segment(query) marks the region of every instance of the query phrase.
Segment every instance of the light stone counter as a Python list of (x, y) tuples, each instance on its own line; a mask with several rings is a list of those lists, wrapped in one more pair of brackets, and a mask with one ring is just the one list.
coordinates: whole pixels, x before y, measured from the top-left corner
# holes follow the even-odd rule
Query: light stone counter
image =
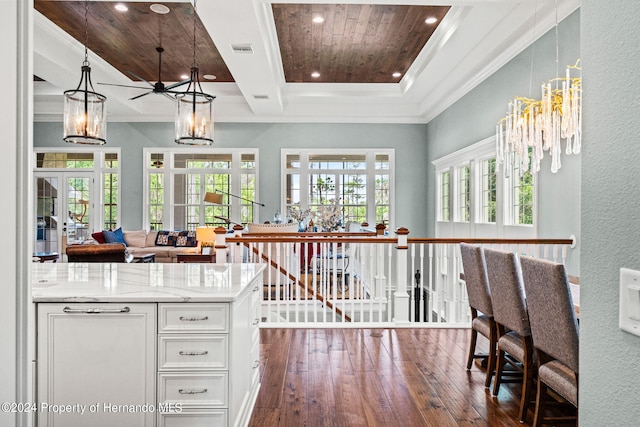
[(261, 273), (265, 266), (261, 264), (215, 264), (169, 263), (127, 264), (121, 263), (33, 263), (32, 268), (32, 298), (35, 303), (48, 302), (231, 302), (237, 299), (245, 288)]

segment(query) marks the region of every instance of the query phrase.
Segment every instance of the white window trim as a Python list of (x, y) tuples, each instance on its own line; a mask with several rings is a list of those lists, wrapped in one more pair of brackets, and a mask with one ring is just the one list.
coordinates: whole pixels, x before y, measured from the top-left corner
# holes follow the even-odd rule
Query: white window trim
[[(209, 170), (198, 168), (192, 169), (186, 168), (174, 169), (174, 154), (232, 154), (232, 169), (220, 170), (230, 173), (231, 194), (238, 194), (241, 187), (241, 176), (243, 169), (233, 166), (241, 164), (241, 155), (246, 154), (253, 154), (255, 166), (255, 200), (260, 201), (259, 188), (259, 150), (255, 148), (243, 148), (179, 147), (143, 147), (143, 195), (142, 224), (145, 229), (150, 230), (149, 215), (149, 173), (165, 173), (165, 188), (170, 188), (173, 195), (174, 179), (175, 174), (196, 173), (202, 173)], [(173, 205), (170, 196), (165, 193), (163, 208), (163, 228), (173, 230), (175, 221)], [(232, 221), (240, 216), (241, 200), (230, 196), (230, 217)], [(164, 168), (161, 169), (150, 167), (151, 153), (162, 153), (164, 158)], [(254, 204), (254, 220), (260, 216), (260, 205)], [(200, 220), (202, 225), (204, 222), (204, 213), (202, 210)]]
[[(436, 194), (437, 192), (436, 201), (436, 211), (437, 209), (436, 220), (437, 222), (448, 223), (452, 222), (452, 181), (451, 181), (453, 173), (451, 167), (447, 167), (440, 170), (436, 172), (436, 183), (437, 187)], [(448, 206), (449, 218), (445, 220), (443, 216), (443, 202), (442, 204), (443, 196), (442, 192), (443, 186), (443, 175), (447, 172), (449, 173), (448, 196)]]
[[(534, 173), (533, 192), (533, 225), (521, 224), (511, 224), (513, 206), (511, 202), (512, 194), (512, 178), (504, 178), (504, 166), (499, 169), (496, 185), (496, 223), (481, 222), (482, 184), (481, 186), (482, 162), (487, 159), (495, 156), (495, 136), (492, 136), (468, 146), (433, 161), (437, 178), (435, 196), (438, 211), (436, 215), (436, 236), (451, 235), (470, 237), (538, 238), (538, 180)], [(457, 185), (459, 185), (458, 168), (469, 163), (471, 170), (471, 210), (469, 223), (458, 221), (459, 215), (459, 197)], [(448, 169), (451, 171), (450, 180), (450, 221), (441, 221), (441, 173)]]
[[(95, 202), (93, 207), (90, 211), (91, 219), (91, 223), (95, 226), (99, 225), (101, 229), (104, 224), (104, 212), (102, 202), (104, 199), (104, 173), (107, 171), (115, 171), (118, 176), (117, 217), (117, 227), (121, 226), (122, 212), (122, 206), (121, 202), (122, 192), (122, 159), (120, 147), (77, 147), (71, 146), (67, 148), (37, 147), (33, 149), (33, 166), (32, 171), (37, 173), (48, 172), (93, 172), (93, 184), (92, 194), (96, 195), (93, 200), (99, 200), (99, 208)], [(76, 168), (72, 169), (54, 168), (37, 168), (36, 158), (38, 153), (92, 153), (94, 156), (94, 168)], [(117, 154), (118, 160), (116, 168), (109, 168), (105, 167), (105, 154), (112, 153)]]
[[(391, 230), (395, 229), (395, 149), (388, 149), (365, 148), (361, 149), (281, 149), (281, 193), (282, 197), (280, 211), (286, 213), (286, 179), (288, 172), (286, 160), (288, 155), (300, 155), (300, 181), (302, 187), (308, 182), (309, 170), (308, 161), (309, 155), (335, 154), (354, 155), (360, 155), (366, 152), (367, 169), (366, 167), (367, 183), (367, 221), (371, 227), (375, 227), (375, 217), (376, 213), (375, 196), (375, 177), (376, 173), (375, 164), (375, 158), (376, 154), (383, 154), (388, 156), (389, 162), (389, 222), (386, 229)], [(305, 188), (300, 188), (300, 202), (302, 206), (308, 206), (308, 194)]]
[[(470, 161), (465, 161), (465, 162), (458, 164), (453, 167), (453, 176), (452, 174), (453, 181), (452, 185), (454, 198), (453, 203), (453, 222), (469, 224), (473, 222), (474, 212), (473, 206), (474, 192), (474, 178), (473, 180), (474, 172), (474, 162)], [(469, 214), (469, 219), (464, 221), (461, 217), (461, 187), (460, 183), (461, 179), (461, 170), (466, 167), (469, 168), (470, 181), (469, 186), (469, 195), (470, 199)]]

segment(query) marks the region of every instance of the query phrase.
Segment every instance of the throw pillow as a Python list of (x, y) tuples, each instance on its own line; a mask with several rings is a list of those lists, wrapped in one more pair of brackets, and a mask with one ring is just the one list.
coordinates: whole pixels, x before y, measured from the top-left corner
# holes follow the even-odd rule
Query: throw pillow
[(178, 236), (176, 242), (175, 246), (180, 247), (197, 247), (196, 232), (193, 230), (186, 230), (184, 231), (180, 231)]
[(101, 232), (96, 232), (91, 234), (92, 237), (97, 243), (102, 244), (106, 243), (105, 240), (104, 236), (103, 231), (99, 231)]
[(155, 246), (175, 246), (176, 241), (178, 237), (179, 233), (178, 231), (173, 231), (159, 230), (155, 242)]
[(124, 239), (128, 247), (145, 247), (146, 239), (146, 230), (137, 230), (135, 231), (123, 231)]
[(112, 231), (107, 230), (103, 231), (103, 235), (104, 237), (105, 243), (121, 243), (125, 245), (126, 247), (126, 241), (125, 241), (121, 227), (117, 229)]
[(147, 235), (145, 243), (145, 247), (150, 247), (154, 246), (157, 238), (158, 231), (150, 230)]

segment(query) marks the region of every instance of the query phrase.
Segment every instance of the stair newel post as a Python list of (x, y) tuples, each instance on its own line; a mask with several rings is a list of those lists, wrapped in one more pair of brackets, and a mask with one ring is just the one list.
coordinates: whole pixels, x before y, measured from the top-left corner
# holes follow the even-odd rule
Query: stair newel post
[(407, 270), (408, 260), (408, 239), (409, 229), (400, 226), (396, 231), (398, 242), (396, 248), (396, 258), (397, 262), (396, 269), (396, 281), (397, 287), (394, 296), (394, 316), (393, 320), (396, 324), (403, 323), (409, 323), (409, 295), (407, 291), (407, 280), (408, 274)]
[[(240, 242), (236, 242), (232, 249), (232, 255), (233, 259), (231, 261), (235, 263), (240, 263), (244, 262), (244, 245)], [(241, 224), (236, 224), (233, 226), (234, 236), (239, 238), (242, 237), (244, 228)]]
[(227, 229), (223, 227), (216, 227), (214, 231), (215, 233), (215, 243), (214, 248), (216, 256), (216, 263), (223, 264), (227, 262), (227, 252), (226, 237)]
[[(388, 284), (385, 274), (385, 251), (387, 248), (387, 244), (375, 244), (374, 247), (376, 260), (375, 283), (375, 293), (376, 299), (380, 299), (385, 298)], [(376, 238), (384, 238), (384, 224), (376, 224)], [(379, 232), (381, 225), (382, 227), (382, 233)]]

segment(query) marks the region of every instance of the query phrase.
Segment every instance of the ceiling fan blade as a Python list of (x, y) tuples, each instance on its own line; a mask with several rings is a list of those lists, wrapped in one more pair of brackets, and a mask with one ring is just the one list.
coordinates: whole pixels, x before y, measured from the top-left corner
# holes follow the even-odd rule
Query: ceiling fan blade
[(180, 82), (175, 83), (165, 87), (166, 90), (170, 90), (174, 88), (178, 87), (191, 82), (191, 79), (187, 79)]
[(175, 98), (168, 94), (167, 92), (163, 92), (162, 95), (163, 95), (173, 102), (174, 100), (175, 102)]
[(97, 84), (104, 85), (120, 87), (128, 88), (141, 89), (149, 89), (146, 87), (136, 86), (117, 84), (107, 83), (97, 82)]
[(125, 72), (131, 76), (132, 76), (141, 81), (145, 82), (151, 86), (152, 87), (154, 87), (154, 84), (151, 83), (139, 76), (131, 71), (130, 71)]
[(149, 94), (155, 93), (153, 91), (149, 91), (144, 93), (128, 99), (130, 100), (134, 100)]

